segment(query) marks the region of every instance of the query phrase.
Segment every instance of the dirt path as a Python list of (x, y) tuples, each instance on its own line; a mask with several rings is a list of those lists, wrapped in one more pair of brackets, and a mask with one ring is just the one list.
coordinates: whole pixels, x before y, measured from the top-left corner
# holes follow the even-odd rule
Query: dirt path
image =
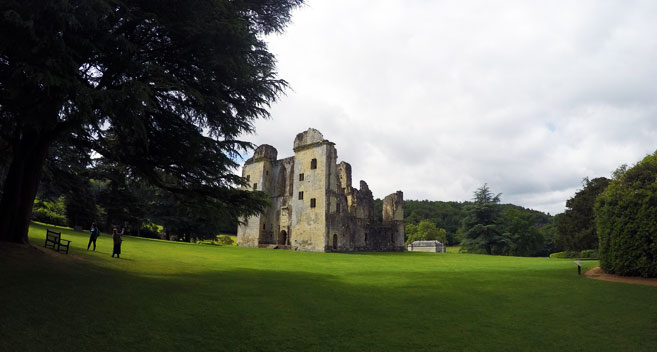
[(620, 282), (632, 284), (637, 284), (653, 286), (657, 286), (657, 278), (626, 277), (604, 273), (599, 267), (595, 267), (587, 271), (584, 275), (589, 278), (608, 281), (616, 282)]

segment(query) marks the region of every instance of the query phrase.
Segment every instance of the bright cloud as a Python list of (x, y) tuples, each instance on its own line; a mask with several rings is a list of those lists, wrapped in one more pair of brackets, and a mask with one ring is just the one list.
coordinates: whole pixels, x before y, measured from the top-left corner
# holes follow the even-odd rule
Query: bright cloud
[(294, 135), (313, 126), (336, 144), (339, 159), (352, 163), (354, 180), (366, 179), (376, 198), (401, 189), (406, 199), (469, 200), (476, 188), (487, 182), (494, 192), (503, 192), (502, 201), (553, 213), (561, 212), (585, 177), (607, 176), (622, 163), (632, 164), (657, 148), (657, 24), (657, 1), (505, 1), (494, 4), (490, 1), (356, 0), (307, 1), (307, 5), (294, 13), (293, 22), (283, 35), (269, 37), (270, 47), (277, 57), (280, 76), (288, 81), (292, 89), (271, 108), (272, 119), (256, 122), (257, 134), (245, 137), (256, 144), (267, 143), (277, 147), (280, 156), (291, 156)]

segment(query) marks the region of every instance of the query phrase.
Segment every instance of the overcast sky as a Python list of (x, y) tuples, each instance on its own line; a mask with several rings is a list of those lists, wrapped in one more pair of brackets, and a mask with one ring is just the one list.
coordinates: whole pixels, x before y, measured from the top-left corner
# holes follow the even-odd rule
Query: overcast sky
[(450, 201), (471, 200), (473, 191), (486, 182), (494, 193), (502, 193), (502, 201), (556, 214), (564, 210), (566, 200), (574, 195), (584, 177), (607, 176), (622, 163), (633, 164), (657, 148), (657, 1), (551, 1), (308, 0), (305, 6), (293, 12), (293, 20), (284, 34), (269, 37), (270, 49), (277, 57), (279, 75), (288, 81), (291, 88), (271, 109), (272, 119), (256, 122), (256, 134), (244, 138), (258, 144), (266, 143), (278, 148), (279, 158), (293, 155), (292, 144), (296, 134), (312, 127), (321, 131), (325, 138), (337, 144), (338, 160), (351, 163), (355, 185), (363, 178), (377, 198), (402, 189), (405, 198)]

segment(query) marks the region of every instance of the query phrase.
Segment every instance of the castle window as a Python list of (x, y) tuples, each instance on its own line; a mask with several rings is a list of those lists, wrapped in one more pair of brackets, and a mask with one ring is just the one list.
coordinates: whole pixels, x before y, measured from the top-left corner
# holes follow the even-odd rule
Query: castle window
[(267, 176), (268, 176), (269, 173), (267, 169), (265, 172), (266, 177)]
[(310, 206), (311, 208), (315, 208), (316, 206), (316, 200), (315, 198), (311, 198), (310, 201)]
[(250, 175), (248, 175), (247, 174), (246, 179), (247, 182), (250, 181)]
[(299, 200), (303, 200), (303, 191), (302, 191), (298, 193), (298, 198)]
[(266, 224), (263, 223), (263, 230), (267, 229), (266, 228)]
[(336, 212), (339, 213), (340, 211), (340, 203), (338, 202), (336, 202)]
[(304, 175), (305, 174), (301, 173), (299, 175), (299, 181), (304, 181)]
[(256, 190), (257, 190), (257, 183), (254, 183), (253, 185), (253, 189)]
[(313, 158), (311, 161), (311, 169), (316, 169), (317, 167), (317, 159)]

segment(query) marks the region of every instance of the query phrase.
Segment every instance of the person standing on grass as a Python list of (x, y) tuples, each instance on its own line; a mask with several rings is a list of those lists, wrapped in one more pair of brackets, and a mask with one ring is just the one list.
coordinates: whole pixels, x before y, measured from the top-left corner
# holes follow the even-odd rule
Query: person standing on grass
[(112, 256), (113, 258), (116, 253), (117, 258), (120, 258), (122, 240), (122, 236), (124, 232), (125, 228), (124, 227), (120, 233), (119, 233), (117, 228), (115, 227), (114, 226), (112, 236), (114, 245), (113, 250)]
[(93, 242), (93, 251), (95, 251), (96, 247), (96, 241), (100, 234), (100, 232), (96, 225), (95, 221), (91, 226), (90, 233), (90, 237), (87, 249), (88, 251), (90, 247)]

